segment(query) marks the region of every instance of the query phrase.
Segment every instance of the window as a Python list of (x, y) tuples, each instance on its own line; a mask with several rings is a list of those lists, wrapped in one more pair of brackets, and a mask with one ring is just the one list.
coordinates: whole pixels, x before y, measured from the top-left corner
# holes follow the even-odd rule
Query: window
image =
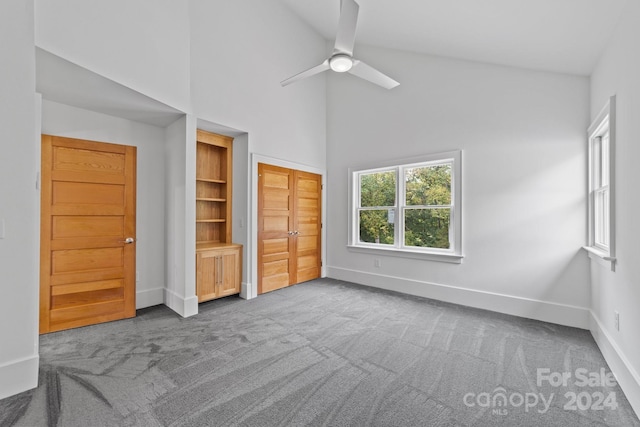
[(399, 162), (366, 169), (350, 170), (351, 190), (351, 229), (349, 243), (350, 248), (367, 252), (383, 250), (392, 255), (425, 258), (454, 262), (461, 262), (461, 196), (460, 173), (461, 151), (454, 151), (415, 159), (411, 163)]
[(586, 248), (590, 253), (608, 261), (615, 261), (614, 240), (614, 218), (613, 213), (614, 201), (613, 184), (614, 158), (613, 153), (615, 134), (615, 97), (611, 97), (608, 103), (598, 116), (589, 129), (589, 242)]

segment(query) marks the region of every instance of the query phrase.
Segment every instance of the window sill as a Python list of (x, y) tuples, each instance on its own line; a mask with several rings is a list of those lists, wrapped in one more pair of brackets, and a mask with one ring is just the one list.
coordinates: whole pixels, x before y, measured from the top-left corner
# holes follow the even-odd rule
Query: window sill
[(368, 247), (349, 245), (347, 247), (349, 251), (379, 255), (383, 254), (389, 256), (404, 258), (424, 260), (434, 261), (458, 264), (460, 265), (464, 256), (459, 254), (447, 253), (424, 252), (420, 251), (412, 251), (404, 249), (403, 250), (392, 248), (384, 248)]
[(589, 258), (605, 266), (610, 266), (612, 271), (615, 271), (616, 257), (611, 256), (606, 252), (590, 246), (584, 246), (582, 247), (588, 254)]

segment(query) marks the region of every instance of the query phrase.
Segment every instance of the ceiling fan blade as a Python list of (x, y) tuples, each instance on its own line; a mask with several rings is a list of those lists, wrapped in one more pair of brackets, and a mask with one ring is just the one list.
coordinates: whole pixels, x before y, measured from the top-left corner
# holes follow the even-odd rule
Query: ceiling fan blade
[(310, 77), (316, 74), (318, 74), (329, 69), (329, 60), (327, 59), (322, 63), (312, 68), (295, 75), (281, 82), (281, 84), (283, 87), (296, 82), (305, 78)]
[(353, 0), (341, 0), (341, 10), (336, 38), (334, 46), (334, 53), (343, 53), (352, 56), (355, 42), (356, 28), (359, 9), (359, 5)]
[(373, 83), (387, 89), (391, 89), (399, 85), (400, 83), (387, 76), (381, 72), (366, 64), (358, 60), (354, 60), (352, 68), (348, 71), (349, 73)]

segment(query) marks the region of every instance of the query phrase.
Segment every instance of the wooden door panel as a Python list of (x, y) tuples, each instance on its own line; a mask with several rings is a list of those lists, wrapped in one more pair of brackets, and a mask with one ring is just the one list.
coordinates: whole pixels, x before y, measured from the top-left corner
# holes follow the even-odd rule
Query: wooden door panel
[(286, 274), (288, 275), (288, 258), (283, 260), (278, 260), (264, 263), (264, 271), (266, 276), (272, 276)]
[(298, 256), (297, 263), (298, 273), (298, 280), (302, 282), (314, 279), (320, 276), (320, 272), (318, 268), (317, 257), (315, 252), (311, 254), (306, 256)]
[(82, 305), (92, 304), (97, 302), (120, 301), (124, 301), (124, 289), (121, 287), (98, 290), (95, 290), (71, 293), (60, 295), (53, 295), (52, 298), (51, 309), (54, 310)]
[(301, 212), (305, 210), (308, 210), (317, 211), (319, 202), (317, 199), (313, 198), (302, 197), (301, 195), (298, 195), (297, 203), (297, 207)]
[(99, 237), (119, 237), (124, 235), (124, 222), (122, 216), (57, 216), (52, 218), (52, 237), (54, 240), (61, 239), (76, 238)]
[(62, 273), (80, 272), (90, 270), (98, 270), (121, 267), (124, 267), (123, 250), (122, 246), (113, 248), (100, 248), (54, 251), (52, 251), (52, 263), (51, 274), (54, 275)]
[(92, 322), (89, 324), (93, 324), (122, 319), (122, 313), (125, 309), (125, 305), (124, 301), (112, 301), (108, 302), (102, 302), (52, 310), (50, 316), (50, 323), (55, 326), (55, 330), (61, 330), (83, 326), (87, 326), (87, 311), (91, 311)]
[(308, 223), (299, 223), (298, 228), (299, 234), (305, 236), (316, 236), (321, 232), (317, 225), (318, 217), (308, 217)]
[(70, 294), (91, 291), (99, 291), (107, 289), (122, 288), (124, 287), (124, 281), (121, 279), (114, 279), (112, 280), (97, 281), (91, 282), (75, 283), (63, 285), (54, 285), (51, 289), (51, 294), (53, 297)]
[(262, 281), (262, 293), (264, 293), (279, 289), (286, 287), (290, 285), (289, 280), (289, 274), (288, 272), (285, 274), (277, 274), (270, 276), (263, 276)]
[(298, 253), (309, 251), (315, 251), (318, 249), (317, 244), (317, 236), (312, 235), (310, 236), (298, 236), (298, 242), (297, 249)]
[(52, 183), (52, 206), (63, 205), (111, 205), (121, 207), (124, 205), (124, 200), (125, 190), (123, 185), (111, 184), (88, 183), (84, 182), (80, 183), (60, 181)]
[(284, 216), (265, 216), (262, 221), (264, 233), (269, 233), (273, 232), (278, 233), (286, 233), (289, 231), (288, 222), (288, 215)]
[[(276, 189), (270, 189), (268, 197), (264, 201), (264, 209), (279, 211), (289, 212), (290, 200), (288, 192), (283, 191), (279, 191)], [(274, 213), (271, 213), (272, 216)]]
[(273, 190), (280, 189), (288, 191), (290, 189), (289, 170), (284, 168), (274, 167), (264, 168), (264, 186)]
[(103, 152), (92, 150), (86, 150), (79, 148), (56, 146), (52, 150), (53, 164), (52, 171), (73, 171), (88, 172), (109, 173), (119, 175), (123, 175), (125, 170), (125, 153)]
[(135, 244), (125, 244), (125, 237), (135, 237), (136, 153), (135, 147), (42, 135), (42, 150), (40, 314), (40, 332), (43, 333), (135, 316)]
[(58, 274), (50, 276), (50, 286), (55, 286), (68, 284), (89, 283), (95, 281), (99, 281), (121, 279), (125, 276), (125, 270), (121, 267), (116, 268), (99, 270), (93, 270), (61, 274)]
[(289, 239), (279, 238), (281, 239), (276, 239), (264, 240), (262, 245), (263, 249), (263, 255), (267, 256), (277, 254), (289, 254)]

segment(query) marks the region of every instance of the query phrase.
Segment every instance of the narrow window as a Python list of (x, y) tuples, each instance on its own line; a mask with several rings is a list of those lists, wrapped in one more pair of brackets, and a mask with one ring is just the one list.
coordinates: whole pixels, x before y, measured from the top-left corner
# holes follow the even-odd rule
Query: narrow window
[(587, 250), (591, 253), (608, 260), (615, 261), (614, 240), (614, 217), (613, 213), (614, 203), (613, 190), (614, 172), (614, 157), (613, 152), (615, 137), (615, 97), (611, 97), (608, 103), (598, 116), (589, 129), (589, 239)]

